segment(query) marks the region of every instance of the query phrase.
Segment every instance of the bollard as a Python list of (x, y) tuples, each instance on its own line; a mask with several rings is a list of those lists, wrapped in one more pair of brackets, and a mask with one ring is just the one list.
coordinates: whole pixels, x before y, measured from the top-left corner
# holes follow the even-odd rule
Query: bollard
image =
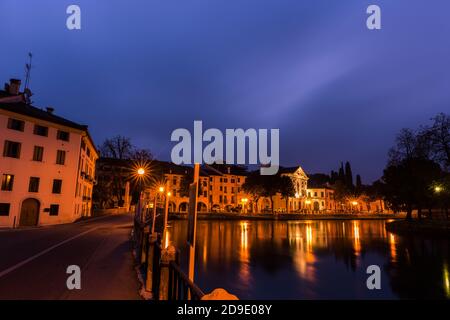
[(159, 294), (159, 300), (168, 300), (169, 296), (169, 288), (170, 266), (171, 262), (176, 260), (176, 248), (173, 246), (168, 246), (166, 249), (162, 249), (161, 253), (160, 266), (160, 271)]
[(141, 246), (141, 264), (144, 264), (146, 261), (147, 252), (147, 248), (148, 242), (147, 242), (149, 235), (149, 228), (147, 225), (143, 230)]
[(155, 248), (157, 244), (157, 233), (156, 233), (149, 234), (148, 242), (147, 259), (146, 283), (145, 286), (147, 291), (152, 291), (153, 281), (153, 264), (155, 252)]
[(218, 289), (214, 289), (211, 293), (207, 294), (206, 294), (200, 299), (203, 300), (239, 300), (238, 297), (229, 293), (224, 289), (220, 288), (216, 288)]

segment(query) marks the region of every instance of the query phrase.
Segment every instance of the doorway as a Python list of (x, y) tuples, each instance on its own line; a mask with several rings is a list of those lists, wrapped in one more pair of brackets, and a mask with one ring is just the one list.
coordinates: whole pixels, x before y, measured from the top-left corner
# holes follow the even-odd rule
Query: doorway
[(30, 198), (23, 201), (22, 204), (20, 216), (20, 221), (19, 225), (22, 226), (37, 226), (39, 219), (39, 215), (40, 205), (39, 201), (35, 199)]

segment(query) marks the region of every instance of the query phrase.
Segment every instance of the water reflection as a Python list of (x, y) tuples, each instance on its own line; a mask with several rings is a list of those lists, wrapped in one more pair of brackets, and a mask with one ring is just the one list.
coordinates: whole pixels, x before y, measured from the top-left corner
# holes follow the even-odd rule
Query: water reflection
[[(449, 241), (445, 239), (404, 238), (386, 232), (383, 221), (356, 221), (202, 221), (198, 222), (196, 253), (196, 282), (207, 291), (219, 287), (223, 287), (242, 298), (265, 299), (269, 298), (290, 299), (340, 298), (450, 298), (449, 269), (447, 262), (449, 258)], [(168, 238), (186, 254), (185, 243), (187, 235), (187, 221), (172, 221)], [(382, 290), (369, 291), (366, 287), (366, 267), (372, 264), (378, 264), (382, 270)], [(183, 261), (187, 262), (187, 255), (183, 255)]]

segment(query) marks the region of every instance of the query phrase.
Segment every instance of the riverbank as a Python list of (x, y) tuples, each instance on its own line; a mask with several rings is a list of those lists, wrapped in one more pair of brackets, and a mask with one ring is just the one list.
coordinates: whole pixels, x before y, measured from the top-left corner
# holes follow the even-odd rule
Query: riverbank
[[(198, 213), (198, 220), (376, 220), (399, 219), (404, 219), (404, 214), (274, 214), (248, 214), (226, 213)], [(187, 219), (187, 214), (171, 214), (169, 219), (178, 220), (183, 220)]]
[(415, 220), (410, 221), (402, 219), (402, 220), (386, 223), (386, 229), (387, 231), (401, 235), (414, 235), (437, 236), (444, 236), (448, 237), (450, 234), (450, 220)]

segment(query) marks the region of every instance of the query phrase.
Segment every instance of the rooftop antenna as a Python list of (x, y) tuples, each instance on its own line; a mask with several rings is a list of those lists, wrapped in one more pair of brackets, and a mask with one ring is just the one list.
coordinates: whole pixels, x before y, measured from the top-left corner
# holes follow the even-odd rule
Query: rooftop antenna
[(25, 66), (26, 73), (25, 82), (25, 86), (24, 90), (29, 89), (30, 78), (31, 74), (32, 64), (32, 58), (33, 56), (31, 52), (28, 53), (29, 61)]

